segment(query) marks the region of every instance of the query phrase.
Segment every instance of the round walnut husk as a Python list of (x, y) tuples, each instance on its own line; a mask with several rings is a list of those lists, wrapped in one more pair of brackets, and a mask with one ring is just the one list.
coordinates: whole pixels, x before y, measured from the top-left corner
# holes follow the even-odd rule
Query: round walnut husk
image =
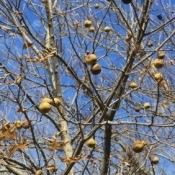
[(108, 33), (111, 31), (111, 28), (107, 26), (104, 28), (104, 30), (107, 34)]
[(130, 85), (131, 88), (136, 88), (137, 87), (137, 83), (135, 82), (131, 82)]
[(148, 103), (144, 103), (144, 107), (145, 109), (149, 109), (150, 108), (150, 104), (147, 102)]
[(41, 103), (46, 102), (50, 104), (52, 103), (52, 99), (51, 99), (47, 97), (43, 98), (41, 101)]
[(22, 128), (23, 127), (25, 129), (31, 128), (30, 127), (30, 123), (26, 120), (24, 121), (23, 122)]
[(61, 102), (58, 98), (54, 98), (53, 100), (53, 104), (54, 106), (58, 106), (62, 103)]
[(151, 163), (153, 164), (157, 164), (159, 161), (158, 157), (154, 157), (156, 156), (152, 157), (151, 158)]
[(101, 73), (101, 69), (100, 65), (96, 63), (97, 64), (94, 64), (91, 68), (91, 72), (93, 75), (97, 75)]
[(97, 9), (99, 8), (99, 4), (94, 4), (94, 8)]
[(96, 146), (96, 141), (92, 138), (88, 140), (87, 141), (86, 143), (88, 147), (93, 148)]
[(39, 106), (39, 110), (42, 111), (40, 112), (44, 114), (49, 112), (51, 109), (51, 105), (49, 103), (45, 102), (41, 103)]
[(140, 112), (140, 106), (135, 106), (135, 110), (136, 112)]
[(160, 73), (155, 73), (154, 76), (155, 80), (158, 81), (162, 80), (163, 79), (163, 75)]
[(15, 125), (17, 129), (21, 129), (23, 125), (23, 121), (18, 120), (18, 121), (15, 122)]
[(94, 54), (88, 54), (86, 58), (85, 59), (85, 63), (90, 65), (94, 65), (97, 61), (97, 56)]
[(153, 62), (154, 66), (158, 69), (163, 67), (164, 66), (164, 62), (163, 59), (155, 59)]
[(144, 145), (142, 141), (135, 141), (133, 145), (132, 149), (134, 152), (139, 153), (143, 151)]
[(91, 26), (92, 22), (92, 21), (87, 19), (86, 21), (85, 19), (84, 26), (88, 28), (89, 27)]
[(93, 26), (89, 27), (89, 32), (95, 32), (95, 28), (96, 27)]
[(165, 52), (163, 51), (158, 51), (157, 55), (158, 53), (158, 59), (163, 59), (165, 56)]
[(151, 41), (150, 40), (147, 44), (148, 47), (152, 47), (153, 46), (153, 42)]
[(147, 144), (147, 141), (145, 140), (143, 140), (141, 141), (144, 146), (148, 145)]
[(132, 0), (123, 0), (121, 1), (125, 4), (128, 4), (132, 2)]

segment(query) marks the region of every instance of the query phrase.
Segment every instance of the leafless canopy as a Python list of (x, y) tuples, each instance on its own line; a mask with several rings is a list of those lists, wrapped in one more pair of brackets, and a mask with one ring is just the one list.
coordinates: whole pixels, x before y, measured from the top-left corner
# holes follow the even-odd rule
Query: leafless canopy
[(0, 174), (5, 174), (27, 175), (31, 174), (62, 175), (127, 175), (174, 174), (175, 164), (175, 130), (175, 105), (175, 13), (175, 6), (172, 0), (75, 0), (0, 0), (0, 7), (0, 109)]

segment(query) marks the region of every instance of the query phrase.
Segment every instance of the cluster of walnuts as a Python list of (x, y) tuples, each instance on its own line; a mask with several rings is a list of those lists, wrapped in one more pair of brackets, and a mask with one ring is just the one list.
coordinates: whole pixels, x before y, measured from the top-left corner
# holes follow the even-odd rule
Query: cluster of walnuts
[(97, 62), (97, 56), (94, 54), (88, 54), (86, 58), (85, 59), (85, 63), (89, 65), (91, 65), (91, 69), (90, 69), (92, 74), (96, 75), (100, 74), (101, 70), (101, 68), (99, 64)]
[[(89, 29), (89, 32), (95, 32), (95, 28), (92, 24), (92, 21), (88, 19), (86, 21), (85, 19), (84, 26)], [(111, 30), (112, 29), (108, 26), (105, 26), (103, 30), (107, 33), (109, 33)], [(97, 3), (96, 5), (98, 5)]]
[[(134, 142), (132, 148), (132, 149), (135, 153), (139, 153), (143, 151), (145, 146), (147, 145), (147, 142), (144, 140), (137, 140), (135, 141)], [(151, 160), (151, 164), (157, 164), (159, 161), (158, 157), (154, 156), (153, 156), (149, 159)]]
[(52, 99), (45, 97), (47, 98), (43, 98), (41, 101), (40, 105), (38, 107), (41, 112), (41, 113), (45, 114), (49, 112), (51, 109), (51, 105), (55, 106), (59, 106), (61, 103), (61, 102), (58, 98), (54, 98)]
[[(164, 66), (164, 62), (165, 52), (163, 51), (158, 51), (157, 56), (157, 57), (153, 62), (154, 67), (158, 69), (162, 68)], [(154, 76), (155, 80), (160, 82), (163, 78), (163, 75), (162, 74), (158, 72), (158, 74), (157, 72)]]

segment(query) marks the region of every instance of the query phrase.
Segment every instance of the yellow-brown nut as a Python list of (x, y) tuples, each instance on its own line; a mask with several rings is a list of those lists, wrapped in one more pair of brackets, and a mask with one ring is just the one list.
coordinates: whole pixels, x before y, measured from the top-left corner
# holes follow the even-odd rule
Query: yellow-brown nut
[(148, 47), (152, 47), (153, 46), (153, 42), (151, 41), (150, 40), (147, 44)]
[(141, 141), (144, 146), (148, 145), (147, 144), (147, 141), (143, 140)]
[(92, 22), (92, 21), (87, 19), (86, 21), (85, 19), (84, 26), (88, 28), (89, 27), (91, 26)]
[(51, 109), (51, 105), (49, 104), (50, 103), (44, 102), (39, 105), (39, 109), (43, 114), (48, 113)]
[(155, 80), (159, 81), (163, 79), (163, 75), (160, 73), (155, 73), (154, 76)]
[(30, 126), (29, 122), (26, 120), (24, 122), (23, 120), (23, 125), (21, 126), (25, 129), (28, 129)]
[(23, 125), (23, 121), (18, 120), (18, 121), (15, 122), (15, 125), (17, 129), (21, 129)]
[(95, 28), (96, 27), (93, 26), (89, 27), (89, 32), (95, 32)]
[(135, 141), (133, 145), (132, 150), (137, 153), (139, 153), (143, 151), (144, 145), (142, 142), (143, 141)]
[(144, 107), (145, 109), (149, 109), (150, 107), (150, 103), (146, 102), (148, 103), (144, 103)]
[(91, 72), (93, 75), (97, 75), (100, 74), (101, 70), (101, 68), (99, 64), (97, 63), (95, 64), (91, 67)]
[(112, 30), (111, 29), (109, 26), (105, 26), (107, 27), (104, 27), (104, 31), (107, 33), (108, 33)]
[(94, 8), (97, 9), (99, 8), (99, 4), (94, 4)]
[(135, 106), (135, 111), (138, 112), (140, 111), (140, 106), (136, 105), (138, 106)]
[(88, 54), (86, 58), (85, 59), (85, 63), (89, 64), (90, 65), (94, 65), (97, 61), (97, 56), (94, 54)]
[(135, 82), (131, 82), (129, 86), (132, 88), (136, 88), (137, 87), (137, 83)]
[(88, 140), (87, 141), (86, 143), (88, 147), (93, 148), (96, 146), (96, 141), (92, 138)]
[(53, 101), (53, 105), (59, 106), (61, 103), (60, 99), (56, 98), (54, 98)]
[(165, 56), (165, 52), (163, 51), (158, 51), (158, 59), (163, 59)]
[(51, 99), (47, 97), (43, 98), (41, 101), (41, 103), (46, 102), (51, 104), (52, 103), (52, 99)]
[(164, 60), (162, 59), (155, 59), (153, 62), (154, 66), (158, 69), (163, 67), (164, 65)]
[(152, 157), (151, 158), (151, 163), (153, 164), (157, 164), (159, 161), (158, 157), (154, 157), (156, 156)]

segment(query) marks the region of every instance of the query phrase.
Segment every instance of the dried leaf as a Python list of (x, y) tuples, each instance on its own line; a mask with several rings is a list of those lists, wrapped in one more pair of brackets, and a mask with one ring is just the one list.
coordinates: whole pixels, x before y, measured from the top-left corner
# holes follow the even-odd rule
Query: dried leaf
[(62, 162), (69, 163), (70, 163), (69, 158), (60, 158)]
[(31, 62), (40, 62), (40, 59), (36, 58), (31, 58), (30, 56), (26, 55), (25, 54), (25, 58), (29, 60)]
[(16, 129), (17, 129), (15, 125), (16, 124), (13, 124), (9, 122), (8, 122), (3, 126), (2, 126), (0, 130), (1, 130), (2, 133), (0, 133), (0, 141), (4, 139), (10, 138), (8, 139), (14, 139), (15, 141), (16, 137)]
[(53, 139), (56, 139), (60, 137), (61, 136), (61, 132), (58, 133), (53, 136)]
[(55, 171), (59, 168), (54, 164), (53, 165), (49, 165), (45, 168), (50, 171)]
[(32, 46), (34, 44), (32, 43), (26, 43), (23, 45), (23, 49), (26, 49)]
[(19, 148), (21, 150), (29, 147), (29, 144), (27, 143), (20, 143), (22, 144), (15, 145), (10, 149), (8, 155), (11, 157)]
[(9, 151), (8, 156), (10, 157), (15, 153), (18, 148), (17, 149), (17, 145), (13, 146)]
[(4, 140), (5, 138), (4, 134), (0, 134), (0, 141)]
[(50, 151), (59, 150), (57, 149), (62, 149), (62, 147), (63, 147), (68, 143), (66, 142), (67, 143), (63, 142), (51, 142), (50, 144), (49, 142), (49, 147), (46, 148)]
[(138, 44), (137, 43), (134, 47), (133, 52), (136, 54), (140, 48), (140, 45)]
[(169, 106), (169, 102), (167, 101), (165, 101), (161, 103), (161, 106), (165, 108)]
[[(49, 49), (45, 51), (43, 51), (42, 56), (43, 54), (43, 58), (39, 58), (35, 57), (36, 58), (32, 58), (28, 55), (25, 55), (25, 58), (29, 60), (30, 62), (34, 62), (45, 63), (47, 60), (48, 62), (48, 59), (52, 58), (56, 52), (56, 49), (54, 48), (46, 48)], [(48, 53), (48, 50), (50, 51)]]
[(129, 32), (128, 35), (125, 40), (128, 44), (132, 38), (132, 36)]
[(80, 156), (74, 157), (60, 158), (62, 162), (69, 163), (73, 163), (77, 162), (84, 157), (86, 156), (78, 155)]
[(10, 127), (11, 123), (10, 122), (6, 122), (3, 126), (1, 126), (0, 130), (3, 132), (7, 131)]
[(61, 132), (60, 132), (56, 134), (52, 137), (52, 139), (47, 138), (43, 138), (49, 142), (48, 145), (48, 147), (46, 149), (50, 151), (59, 150), (57, 149), (62, 149), (62, 147), (63, 147), (69, 142), (64, 143), (66, 142), (61, 141), (57, 141), (58, 137), (62, 136), (61, 135)]
[(17, 112), (26, 112), (27, 110), (27, 108), (19, 108), (18, 107)]
[(21, 76), (17, 76), (14, 82), (14, 84), (20, 84), (22, 79), (22, 77)]
[(131, 165), (127, 162), (122, 162), (126, 165), (124, 166), (129, 166)]
[(144, 56), (144, 54), (145, 56), (147, 52), (144, 50), (143, 50), (139, 53), (138, 57), (140, 58)]
[(41, 170), (37, 170), (35, 173), (35, 175), (39, 175), (43, 174), (43, 171)]
[(45, 62), (50, 58), (52, 57), (46, 58), (48, 57), (40, 59), (41, 58), (38, 58), (34, 57), (36, 58), (32, 58), (27, 55), (24, 56), (31, 62), (35, 62), (44, 63)]
[(4, 153), (2, 152), (0, 152), (0, 158), (1, 160), (4, 156)]
[(0, 30), (1, 29), (6, 32), (7, 32), (11, 29), (5, 26), (0, 26)]

